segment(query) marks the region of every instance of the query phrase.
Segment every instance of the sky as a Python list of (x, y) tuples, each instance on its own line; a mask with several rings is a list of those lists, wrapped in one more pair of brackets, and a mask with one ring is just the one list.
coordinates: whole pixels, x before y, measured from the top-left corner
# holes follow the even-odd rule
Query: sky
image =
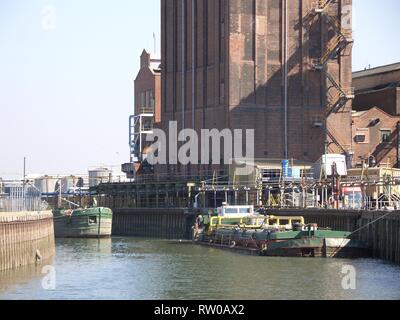
[[(160, 17), (159, 0), (136, 1), (131, 0), (0, 0), (0, 178), (17, 178), (22, 176), (23, 158), (27, 157), (27, 172), (41, 174), (85, 174), (89, 168), (104, 166), (119, 168), (121, 163), (129, 161), (128, 130), (128, 116), (133, 113), (134, 98), (133, 81), (139, 69), (139, 56), (144, 48), (154, 52), (153, 32), (160, 40)], [(353, 70), (359, 70), (400, 61), (400, 44), (398, 40), (400, 0), (354, 0), (353, 23), (355, 43), (353, 51)], [(156, 50), (160, 49), (157, 43)]]

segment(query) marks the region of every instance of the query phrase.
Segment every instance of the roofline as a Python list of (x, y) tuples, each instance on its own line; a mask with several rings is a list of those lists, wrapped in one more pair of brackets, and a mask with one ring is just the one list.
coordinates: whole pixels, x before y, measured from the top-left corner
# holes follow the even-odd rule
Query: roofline
[(361, 115), (352, 114), (352, 117), (359, 116), (363, 116), (373, 110), (376, 110), (391, 118), (400, 118), (400, 116), (392, 115), (383, 110), (376, 106), (375, 106), (371, 108), (370, 109), (361, 111), (357, 111), (357, 113), (365, 112)]
[[(353, 78), (357, 78), (364, 77), (372, 76), (378, 74), (383, 74), (395, 71), (400, 70), (400, 62), (395, 62), (397, 63), (394, 63), (386, 65), (376, 67), (365, 70), (361, 70), (353, 72)], [(377, 72), (373, 74), (370, 73), (373, 73), (375, 71), (379, 71), (377, 70), (386, 68), (390, 67), (394, 67), (389, 69), (381, 72)]]

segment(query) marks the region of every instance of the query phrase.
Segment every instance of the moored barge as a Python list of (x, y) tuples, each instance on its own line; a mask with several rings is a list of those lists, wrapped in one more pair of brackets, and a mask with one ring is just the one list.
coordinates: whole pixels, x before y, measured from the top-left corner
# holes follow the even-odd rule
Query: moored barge
[(92, 207), (90, 208), (68, 209), (57, 209), (53, 210), (55, 235), (56, 238), (98, 238), (111, 237), (112, 231), (112, 220), (113, 214), (111, 209), (99, 207)]
[(370, 249), (360, 241), (351, 238), (352, 232), (336, 231), (327, 228), (321, 228), (316, 224), (306, 224), (303, 217), (282, 217), (258, 215), (254, 214), (254, 208), (249, 206), (225, 206), (219, 209), (218, 216), (199, 216), (194, 227), (194, 239), (197, 244), (219, 248), (246, 254), (281, 257), (312, 257), (335, 258), (361, 258), (370, 257)]

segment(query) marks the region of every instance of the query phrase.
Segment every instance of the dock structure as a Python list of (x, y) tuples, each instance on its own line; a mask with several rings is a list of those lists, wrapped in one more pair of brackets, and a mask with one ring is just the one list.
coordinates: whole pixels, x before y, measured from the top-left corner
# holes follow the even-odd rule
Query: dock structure
[(19, 181), (8, 182), (0, 184), (0, 213), (0, 271), (15, 269), (28, 265), (39, 264), (50, 259), (54, 255), (55, 250), (53, 215), (51, 211), (47, 211), (48, 204), (43, 201), (41, 193), (31, 184)]
[[(134, 236), (167, 239), (192, 239), (191, 229), (198, 213), (213, 213), (217, 207), (226, 202), (233, 204), (253, 204), (264, 213), (280, 216), (304, 216), (306, 223), (315, 223), (324, 228), (353, 232), (353, 237), (366, 243), (372, 248), (373, 257), (400, 264), (400, 211), (396, 211), (389, 207), (400, 208), (399, 204), (393, 197), (390, 203), (379, 199), (375, 208), (370, 201), (363, 201), (364, 207), (335, 209), (331, 206), (327, 197), (323, 196), (325, 192), (332, 189), (332, 181), (324, 180), (320, 181), (288, 180), (283, 184), (278, 180), (265, 185), (232, 183), (232, 181), (214, 178), (201, 181), (188, 180), (182, 179), (176, 182), (173, 177), (165, 180), (159, 179), (140, 181), (129, 183), (103, 184), (97, 187), (97, 197), (100, 205), (112, 208), (114, 212), (113, 234), (119, 236)], [(342, 186), (360, 186), (366, 190), (371, 189), (378, 193), (385, 190), (392, 190), (393, 194), (398, 186), (396, 173), (390, 178), (373, 180), (371, 176), (365, 175), (363, 180), (356, 181), (351, 178), (341, 181)], [(292, 194), (294, 186), (310, 190), (315, 189), (313, 201), (298, 202), (295, 206), (288, 196)], [(289, 191), (282, 193), (285, 197), (278, 201), (268, 203), (268, 192), (275, 188), (280, 191), (283, 186)], [(314, 192), (307, 192), (310, 197)]]
[(155, 208), (142, 208), (140, 209), (117, 209), (114, 211), (113, 232), (113, 236), (130, 236), (148, 238), (150, 238), (184, 240), (190, 240), (192, 237), (192, 228), (195, 222), (196, 214), (193, 210), (182, 208), (159, 209)]
[(24, 266), (43, 263), (43, 261), (47, 261), (54, 256), (55, 252), (53, 217), (52, 212), (26, 212), (12, 213), (0, 212), (0, 271), (19, 268)]
[[(320, 170), (316, 173), (310, 164), (294, 161), (290, 169), (299, 172), (289, 175), (285, 174), (285, 169), (275, 161), (256, 161), (253, 174), (246, 176), (237, 176), (234, 169), (226, 176), (219, 176), (215, 171), (206, 176), (184, 176), (171, 174), (167, 176), (157, 175), (148, 175), (138, 176), (137, 180), (130, 182), (101, 184), (92, 190), (92, 195), (97, 195), (99, 206), (115, 208), (169, 208), (174, 207), (187, 208), (219, 208), (223, 202), (235, 205), (253, 205), (260, 208), (335, 209), (380, 210), (389, 209), (393, 210), (400, 209), (400, 170), (389, 168), (363, 168), (347, 170), (346, 176), (336, 176), (319, 174)], [(80, 199), (76, 198), (72, 200), (79, 203)]]
[(385, 260), (400, 265), (400, 211), (391, 212), (379, 211), (364, 211), (346, 210), (347, 211), (311, 209), (307, 210), (289, 209), (284, 209), (280, 210), (270, 210), (271, 213), (278, 216), (295, 216), (300, 214), (304, 216), (306, 223), (316, 223), (322, 227), (353, 232), (352, 237), (365, 242), (371, 248), (373, 258)]

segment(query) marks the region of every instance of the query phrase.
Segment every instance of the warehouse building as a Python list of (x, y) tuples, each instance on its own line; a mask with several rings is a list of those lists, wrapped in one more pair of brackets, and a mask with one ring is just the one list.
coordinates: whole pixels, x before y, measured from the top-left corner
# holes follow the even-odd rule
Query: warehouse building
[(353, 87), (354, 85), (356, 95), (353, 104), (353, 109), (357, 111), (363, 111), (368, 110), (374, 107), (377, 107), (389, 114), (395, 116), (400, 115), (400, 63), (393, 64), (355, 72), (353, 75)]
[(363, 163), (373, 167), (396, 168), (400, 168), (400, 136), (399, 132), (400, 116), (400, 63), (396, 63), (388, 65), (367, 69), (353, 73), (353, 85), (355, 89), (355, 98), (353, 102), (352, 130), (353, 134), (354, 165), (358, 167)]

